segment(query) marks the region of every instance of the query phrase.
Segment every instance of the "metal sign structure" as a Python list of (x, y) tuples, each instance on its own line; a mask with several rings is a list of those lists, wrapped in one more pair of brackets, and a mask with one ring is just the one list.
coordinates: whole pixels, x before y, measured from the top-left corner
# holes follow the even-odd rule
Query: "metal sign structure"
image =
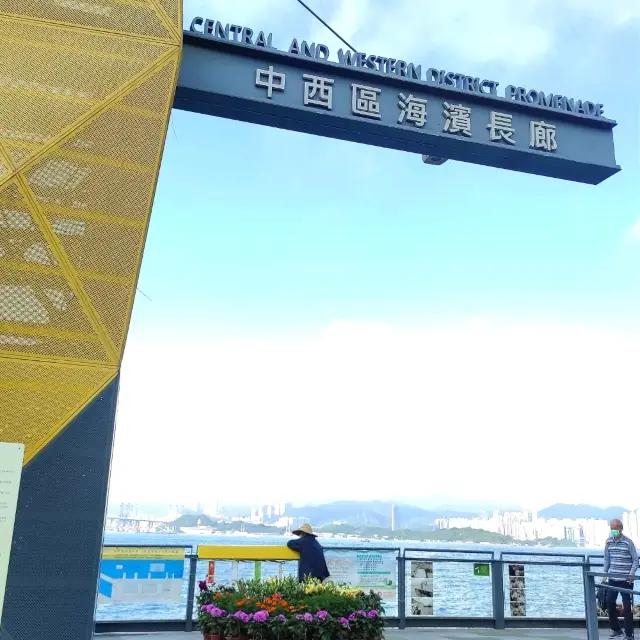
[[(237, 26), (234, 35), (218, 23), (210, 35), (185, 31), (183, 53), (174, 108), (420, 154), (431, 164), (442, 164), (443, 158), (596, 185), (621, 170), (615, 161), (613, 129), (617, 123), (604, 117), (602, 105), (510, 87), (506, 91), (512, 98), (498, 96), (495, 82), (453, 74), (468, 79), (454, 87), (445, 85), (448, 73), (429, 69), (426, 82), (421, 67), (412, 63), (394, 64), (395, 73), (383, 72), (391, 67), (373, 64), (381, 57), (339, 52), (342, 63), (329, 61), (327, 46), (294, 42), (292, 54), (270, 47), (271, 33), (257, 47), (253, 40), (253, 30)], [(205, 28), (213, 22), (195, 18), (193, 28)], [(371, 57), (373, 69), (365, 67)]]
[[(0, 635), (27, 640), (47, 634), (48, 640), (85, 640), (93, 635), (95, 609), (120, 372), (171, 107), (414, 153), (434, 170), (449, 159), (597, 185), (619, 170), (614, 156), (613, 127), (602, 104), (525, 88), (376, 55), (340, 50), (332, 56), (328, 46), (292, 40), (286, 50), (276, 50), (273, 35), (198, 17), (192, 21), (193, 32), (183, 33), (182, 0), (103, 0), (94, 12), (93, 4), (40, 0), (32, 2), (0, 2), (0, 55), (3, 77), (0, 116), (0, 406), (6, 443), (24, 443), (24, 458), (6, 586)], [(411, 577), (419, 580), (411, 610), (421, 615), (433, 615), (432, 569), (425, 565)], [(105, 596), (120, 575), (116, 573), (101, 584)], [(162, 582), (155, 562), (150, 582)]]

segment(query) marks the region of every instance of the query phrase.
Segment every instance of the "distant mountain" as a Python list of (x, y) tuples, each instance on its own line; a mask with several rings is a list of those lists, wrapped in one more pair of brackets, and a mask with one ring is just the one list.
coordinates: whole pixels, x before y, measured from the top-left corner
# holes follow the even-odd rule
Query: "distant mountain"
[(615, 506), (604, 508), (583, 504), (555, 504), (538, 512), (538, 517), (548, 519), (552, 518), (559, 519), (567, 518), (568, 519), (579, 519), (590, 518), (610, 520), (617, 518), (621, 518), (622, 514), (629, 509), (619, 506)]
[(318, 505), (309, 505), (291, 509), (286, 515), (308, 518), (314, 526), (320, 527), (337, 522), (344, 522), (353, 526), (391, 528), (391, 511), (393, 505), (395, 512), (395, 529), (429, 530), (433, 528), (437, 519), (444, 517), (472, 517), (478, 514), (448, 510), (439, 511), (424, 509), (410, 505), (380, 501), (339, 501), (331, 503)]

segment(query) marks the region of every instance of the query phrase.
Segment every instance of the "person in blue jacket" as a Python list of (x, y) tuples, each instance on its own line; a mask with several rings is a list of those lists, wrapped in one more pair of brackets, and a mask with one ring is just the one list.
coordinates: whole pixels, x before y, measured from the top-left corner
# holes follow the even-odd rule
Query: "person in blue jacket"
[(324, 551), (310, 525), (306, 523), (292, 533), (299, 538), (288, 541), (287, 546), (300, 554), (298, 570), (298, 579), (302, 582), (305, 578), (310, 577), (323, 581), (330, 576), (324, 555)]

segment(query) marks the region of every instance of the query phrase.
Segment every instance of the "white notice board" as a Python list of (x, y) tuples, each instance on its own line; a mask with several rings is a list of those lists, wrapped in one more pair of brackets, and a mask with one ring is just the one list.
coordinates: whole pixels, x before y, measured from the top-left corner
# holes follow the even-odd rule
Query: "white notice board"
[(13, 534), (24, 455), (24, 445), (0, 442), (0, 620), (2, 614)]

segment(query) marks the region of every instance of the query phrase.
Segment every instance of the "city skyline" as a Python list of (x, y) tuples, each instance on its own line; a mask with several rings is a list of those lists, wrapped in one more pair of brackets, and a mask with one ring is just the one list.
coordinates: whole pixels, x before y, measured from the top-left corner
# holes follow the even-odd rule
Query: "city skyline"
[[(620, 173), (596, 187), (452, 162), (436, 167), (423, 165), (420, 156), (181, 112), (172, 113), (140, 280), (122, 371), (111, 485), (112, 500), (161, 498), (173, 503), (208, 484), (221, 500), (266, 502), (275, 486), (287, 487), (294, 502), (327, 502), (348, 492), (359, 500), (377, 498), (440, 504), (494, 502), (536, 509), (555, 502), (603, 504), (609, 499), (607, 485), (594, 481), (603, 431), (615, 426), (637, 448), (640, 341), (640, 233), (635, 181), (638, 174), (637, 86), (629, 83), (637, 50), (638, 2), (615, 0), (605, 6), (594, 0), (529, 0), (512, 7), (501, 0), (459, 3), (415, 21), (415, 0), (399, 0), (391, 12), (382, 0), (327, 0), (321, 14), (359, 49), (520, 85), (603, 102), (606, 115), (619, 121), (614, 133)], [(334, 52), (342, 45), (295, 2), (279, 0), (270, 5), (252, 0), (238, 5), (186, 0), (185, 27), (196, 14), (273, 33), (275, 46), (286, 47), (293, 37), (327, 44)], [(634, 487), (620, 485), (619, 502), (636, 507)], [(140, 467), (155, 469), (147, 480)]]
[[(481, 535), (494, 534), (525, 543), (540, 541), (565, 541), (577, 547), (595, 548), (609, 536), (611, 518), (619, 518), (623, 523), (625, 534), (640, 545), (640, 509), (626, 510), (611, 506), (606, 518), (598, 516), (590, 505), (553, 505), (541, 511), (495, 509), (491, 512), (482, 511), (475, 516), (451, 513), (419, 526), (402, 525), (396, 528), (396, 508), (408, 506), (390, 504), (387, 523), (362, 524), (356, 503), (353, 514), (328, 515), (326, 510), (323, 517), (312, 517), (316, 507), (295, 508), (289, 503), (270, 504), (248, 507), (235, 507), (230, 511), (218, 505), (209, 508), (199, 503), (188, 505), (169, 505), (168, 511), (149, 513), (133, 504), (110, 505), (107, 521), (107, 531), (132, 531), (210, 535), (233, 535), (238, 532), (246, 535), (245, 527), (251, 525), (259, 527), (252, 534), (279, 535), (284, 530), (287, 534), (304, 522), (308, 522), (322, 535), (344, 535), (379, 538), (390, 538), (397, 532), (406, 540), (414, 536), (429, 536), (430, 531), (458, 529), (468, 532), (475, 531)], [(585, 514), (573, 517), (567, 513), (581, 506)], [(351, 526), (346, 530), (334, 527)]]
[(640, 512), (640, 508), (625, 506), (627, 505), (605, 503), (601, 504), (589, 503), (558, 503), (548, 504), (536, 509), (528, 509), (518, 504), (501, 504), (497, 502), (486, 502), (479, 504), (453, 504), (439, 505), (422, 502), (409, 502), (402, 500), (359, 500), (347, 498), (325, 502), (297, 502), (279, 497), (275, 499), (258, 502), (249, 502), (245, 503), (220, 500), (212, 497), (204, 501), (191, 497), (177, 502), (117, 500), (109, 499), (108, 504), (111, 509), (123, 504), (134, 506), (172, 508), (181, 508), (196, 513), (214, 513), (227, 511), (265, 509), (269, 507), (284, 512), (285, 507), (299, 509), (336, 505), (353, 504), (354, 508), (365, 505), (388, 505), (392, 507), (415, 507), (425, 510), (444, 513), (451, 511), (466, 512), (480, 514), (518, 512), (538, 513), (553, 508), (563, 509), (583, 508), (587, 510), (599, 509), (603, 511), (617, 510), (621, 513), (636, 511)]

